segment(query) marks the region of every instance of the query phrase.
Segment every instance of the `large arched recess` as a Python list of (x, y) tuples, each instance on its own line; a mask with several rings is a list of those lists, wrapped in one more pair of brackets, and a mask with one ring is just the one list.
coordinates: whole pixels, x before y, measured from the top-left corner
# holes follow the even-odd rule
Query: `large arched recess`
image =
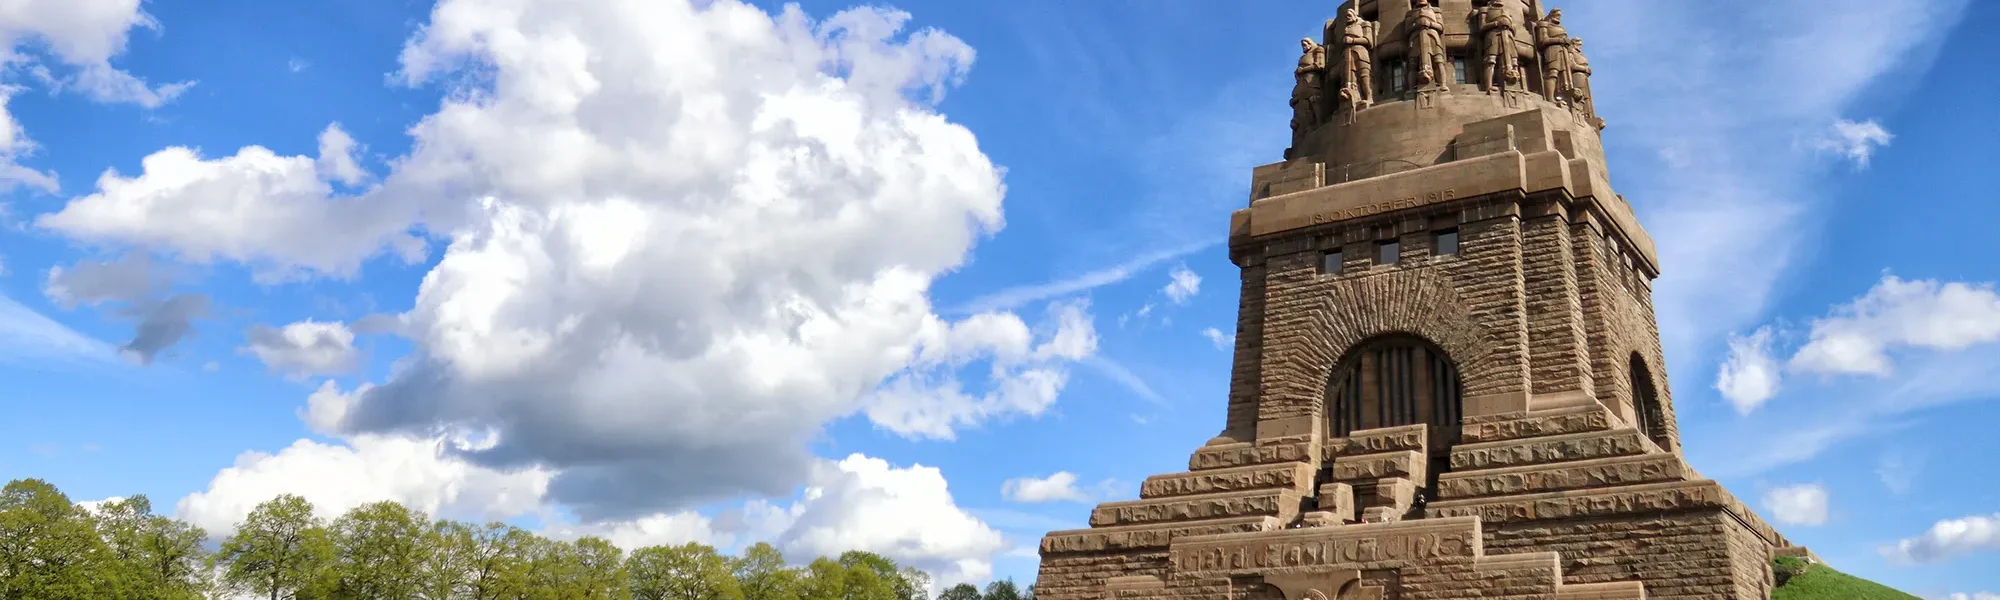
[(1295, 346), (1305, 351), (1287, 355), (1284, 369), (1306, 381), (1329, 382), (1343, 354), (1374, 338), (1400, 334), (1422, 338), (1451, 357), (1459, 369), (1466, 397), (1525, 391), (1526, 373), (1519, 360), (1511, 368), (1495, 358), (1494, 342), (1466, 302), (1460, 299), (1449, 277), (1435, 269), (1403, 269), (1394, 272), (1325, 281), (1312, 291), (1320, 300), (1311, 325), (1314, 342)]
[(1645, 361), (1637, 352), (1630, 354), (1628, 365), (1628, 375), (1632, 395), (1634, 427), (1653, 441), (1661, 450), (1673, 451), (1664, 407), (1658, 397), (1654, 378)]
[[(1392, 333), (1369, 338), (1346, 351), (1329, 378), (1325, 393), (1326, 432), (1332, 437), (1345, 437), (1354, 431), (1421, 424), (1428, 425), (1429, 470), (1432, 478), (1448, 469), (1450, 449), (1459, 442), (1464, 409), (1464, 388), (1459, 366), (1443, 348), (1418, 335), (1406, 333)], [(1427, 490), (1435, 487), (1435, 479), (1426, 483)]]

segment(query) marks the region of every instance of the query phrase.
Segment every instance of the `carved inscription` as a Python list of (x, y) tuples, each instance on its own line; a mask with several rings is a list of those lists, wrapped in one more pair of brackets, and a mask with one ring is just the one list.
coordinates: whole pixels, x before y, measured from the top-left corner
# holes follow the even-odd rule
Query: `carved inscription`
[(1471, 443), (1508, 440), (1542, 436), (1558, 435), (1606, 430), (1611, 427), (1608, 414), (1602, 410), (1583, 413), (1566, 414), (1547, 417), (1535, 417), (1483, 423), (1469, 423), (1464, 426), (1462, 435), (1465, 442)]
[(1726, 501), (1726, 495), (1719, 486), (1708, 481), (1701, 484), (1654, 490), (1568, 495), (1554, 497), (1460, 506), (1433, 507), (1427, 511), (1434, 517), (1465, 517), (1476, 516), (1489, 523), (1535, 519), (1559, 519), (1704, 508), (1722, 507)]
[(1332, 463), (1332, 477), (1337, 480), (1382, 479), (1397, 477), (1424, 478), (1426, 464), (1421, 453), (1411, 451), (1405, 451), (1371, 455), (1338, 457)]
[(1398, 561), (1407, 562), (1471, 556), (1475, 531), (1469, 529), (1460, 531), (1428, 531), (1409, 533), (1384, 532), (1367, 536), (1332, 536), (1283, 540), (1253, 540), (1175, 544), (1170, 553), (1170, 560), (1179, 572), (1191, 574), (1246, 574), (1274, 568), (1344, 565)]
[(1636, 432), (1628, 430), (1600, 436), (1574, 439), (1538, 441), (1504, 445), (1495, 447), (1466, 449), (1462, 447), (1453, 451), (1450, 461), (1453, 469), (1488, 468), (1518, 466), (1641, 454), (1646, 451), (1647, 446)]
[(1296, 490), (1279, 489), (1250, 495), (1193, 497), (1151, 501), (1139, 501), (1123, 503), (1107, 503), (1094, 510), (1090, 521), (1093, 526), (1128, 525), (1224, 517), (1259, 515), (1275, 515), (1286, 516), (1296, 509), (1300, 494)]
[(1410, 451), (1425, 452), (1427, 445), (1427, 426), (1420, 425), (1370, 430), (1355, 432), (1349, 437), (1332, 440), (1326, 445), (1327, 449), (1326, 455), (1327, 461), (1339, 456), (1361, 455), (1397, 451)]
[(1343, 210), (1333, 210), (1316, 213), (1309, 217), (1310, 223), (1316, 225), (1357, 218), (1380, 213), (1416, 207), (1421, 205), (1457, 199), (1456, 189), (1446, 189), (1413, 196), (1400, 198)]
[(1312, 458), (1308, 452), (1309, 444), (1302, 443), (1272, 444), (1253, 447), (1246, 445), (1203, 448), (1195, 452), (1190, 461), (1190, 471), (1198, 471), (1261, 464), (1288, 462), (1306, 462)]
[(1199, 494), (1280, 487), (1298, 487), (1304, 479), (1310, 477), (1310, 468), (1301, 463), (1293, 465), (1221, 471), (1207, 471), (1185, 474), (1151, 477), (1142, 484), (1140, 494), (1142, 498), (1158, 498)]
[(1602, 464), (1551, 467), (1523, 473), (1482, 474), (1478, 472), (1457, 476), (1446, 476), (1439, 481), (1441, 495), (1446, 498), (1459, 498), (1559, 491), (1666, 481), (1683, 477), (1684, 471), (1678, 459), (1670, 455), (1661, 455), (1644, 460)]

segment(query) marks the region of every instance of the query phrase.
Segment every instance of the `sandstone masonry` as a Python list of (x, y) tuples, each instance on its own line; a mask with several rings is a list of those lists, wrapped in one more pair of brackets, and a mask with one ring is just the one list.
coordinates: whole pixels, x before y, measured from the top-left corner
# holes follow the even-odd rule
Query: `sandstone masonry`
[(1514, 598), (1629, 600), (1768, 598), (1772, 553), (1803, 554), (1717, 483), (1701, 478), (1683, 460), (1649, 286), (1660, 270), (1653, 243), (1609, 180), (1582, 47), (1537, 0), (1347, 0), (1318, 41), (1306, 40), (1295, 76), (1293, 138), (1286, 160), (1254, 169), (1249, 204), (1230, 218), (1230, 257), (1242, 269), (1241, 303), (1223, 431), (1191, 454), (1188, 472), (1149, 477), (1136, 500), (1105, 503), (1091, 512), (1089, 529), (1051, 532), (1043, 539), (1036, 595), (1043, 600), (1298, 600)]

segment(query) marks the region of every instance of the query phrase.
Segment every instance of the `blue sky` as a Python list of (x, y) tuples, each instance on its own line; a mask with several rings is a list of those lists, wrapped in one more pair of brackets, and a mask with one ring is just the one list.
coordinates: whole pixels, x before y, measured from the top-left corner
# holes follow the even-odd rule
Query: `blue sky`
[[(453, 518), (511, 520), (561, 535), (606, 534), (623, 543), (775, 540), (799, 556), (861, 546), (927, 567), (949, 580), (1032, 579), (1041, 532), (1084, 525), (1092, 502), (1132, 497), (1144, 476), (1174, 471), (1221, 426), (1237, 278), (1221, 244), (1228, 213), (1244, 203), (1249, 168), (1281, 158), (1295, 41), (1330, 16), (1332, 5), (1104, 2), (898, 2), (892, 7), (621, 1), (582, 6), (532, 0), (360, 0), (349, 2), (34, 0), (0, 19), (10, 52), (1, 142), (0, 477), (45, 477), (81, 500), (139, 493), (216, 532), (279, 490), (304, 493), (328, 512), (389, 497)], [(1671, 3), (1573, 3), (1567, 21), (1590, 53), (1614, 180), (1658, 241), (1664, 270), (1656, 296), (1689, 461), (1842, 569), (1934, 598), (2000, 589), (2000, 488), (1995, 467), (2000, 311), (1992, 237), (2000, 115), (1983, 32), (2000, 25), (2000, 6), (1964, 0), (1707, 0)]]

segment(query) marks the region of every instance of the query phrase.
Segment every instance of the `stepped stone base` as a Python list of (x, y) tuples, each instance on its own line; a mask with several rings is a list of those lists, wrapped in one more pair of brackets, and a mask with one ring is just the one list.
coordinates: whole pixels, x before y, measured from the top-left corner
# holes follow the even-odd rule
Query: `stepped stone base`
[[(1467, 428), (1478, 441), (1449, 448), (1451, 471), (1437, 474), (1425, 497), (1426, 431), (1422, 425), (1356, 432), (1348, 438), (1272, 444), (1216, 444), (1197, 450), (1195, 465), (1229, 465), (1148, 478), (1140, 500), (1106, 503), (1093, 512), (1091, 529), (1052, 532), (1044, 540), (1036, 596), (1042, 600), (1177, 600), (1210, 599), (1295, 600), (1517, 598), (1599, 600), (1767, 598), (1772, 585), (1769, 562), (1774, 553), (1800, 553), (1717, 483), (1698, 477), (1677, 455), (1663, 451), (1598, 407), (1564, 407), (1519, 412)], [(1243, 456), (1243, 460), (1203, 461), (1202, 456)]]

